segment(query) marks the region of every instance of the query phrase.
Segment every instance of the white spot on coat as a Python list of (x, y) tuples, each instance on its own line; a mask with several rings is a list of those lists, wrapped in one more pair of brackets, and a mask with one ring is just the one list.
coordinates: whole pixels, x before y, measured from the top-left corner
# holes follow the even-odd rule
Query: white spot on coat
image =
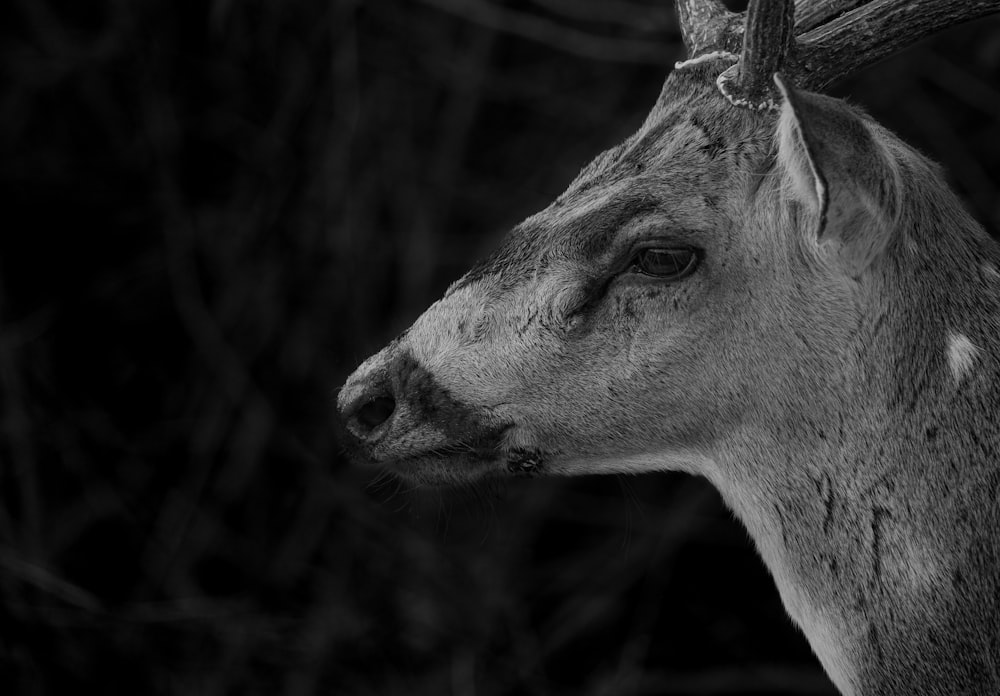
[(980, 350), (972, 343), (968, 337), (962, 334), (951, 333), (948, 337), (947, 359), (953, 376), (957, 384), (971, 370)]
[(1000, 281), (1000, 272), (993, 264), (989, 263), (985, 263), (982, 267), (982, 271), (985, 277), (990, 280), (995, 282)]

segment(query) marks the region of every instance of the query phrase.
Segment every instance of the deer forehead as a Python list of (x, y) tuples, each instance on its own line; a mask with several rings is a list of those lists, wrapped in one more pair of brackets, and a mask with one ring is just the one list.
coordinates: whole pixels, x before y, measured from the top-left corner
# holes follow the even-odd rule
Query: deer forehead
[(646, 124), (633, 138), (597, 157), (552, 205), (521, 223), (508, 234), (497, 251), (457, 283), (458, 288), (493, 272), (514, 282), (544, 271), (547, 261), (564, 257), (588, 262), (600, 259), (629, 233), (628, 223), (641, 216), (656, 214), (664, 227), (674, 226), (694, 230), (717, 228), (726, 214), (741, 210), (745, 202), (739, 195), (738, 178), (745, 175), (729, 161), (742, 158), (737, 145), (730, 145), (720, 133), (703, 125), (704, 117), (688, 115), (681, 117), (673, 115)]
[(691, 192), (715, 188), (724, 188), (727, 179), (732, 176), (733, 164), (749, 141), (744, 132), (745, 124), (733, 120), (733, 115), (725, 111), (704, 110), (701, 106), (683, 104), (678, 108), (655, 110), (637, 132), (619, 145), (601, 154), (585, 167), (568, 189), (569, 194), (605, 183), (629, 178), (643, 173), (655, 175), (676, 187)]
[(691, 191), (683, 178), (677, 184), (668, 178), (638, 177), (598, 189), (585, 190), (562, 199), (537, 218), (537, 223), (543, 226), (548, 242), (543, 248), (546, 253), (556, 252), (583, 264), (607, 260), (608, 255), (623, 250), (638, 234), (647, 237), (668, 233), (672, 230), (704, 230), (708, 233), (719, 224), (719, 211), (717, 202), (703, 191)]

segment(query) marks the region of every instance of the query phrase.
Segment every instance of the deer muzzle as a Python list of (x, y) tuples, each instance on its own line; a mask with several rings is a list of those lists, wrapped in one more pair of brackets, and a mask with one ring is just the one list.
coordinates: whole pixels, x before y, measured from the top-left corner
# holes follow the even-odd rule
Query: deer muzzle
[[(460, 402), (397, 340), (364, 363), (347, 381), (338, 395), (338, 409), (344, 430), (345, 445), (360, 459), (399, 468), (398, 473), (406, 475), (418, 468), (453, 467), (450, 478), (464, 478), (473, 462), (477, 470), (486, 465), (501, 469), (513, 455), (503, 449), (504, 434), (511, 426), (487, 410)], [(527, 459), (518, 452), (519, 462)]]

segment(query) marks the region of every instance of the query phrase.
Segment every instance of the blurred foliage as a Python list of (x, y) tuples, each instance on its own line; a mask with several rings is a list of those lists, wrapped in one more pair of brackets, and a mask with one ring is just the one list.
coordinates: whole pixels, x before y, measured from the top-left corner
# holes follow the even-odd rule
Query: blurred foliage
[[(743, 533), (704, 482), (673, 475), (511, 483), (502, 490), (411, 491), (345, 465), (332, 435), (333, 393), (357, 362), (404, 327), (508, 227), (548, 202), (588, 159), (636, 129), (681, 50), (671, 4), (660, 0), (250, 0), (244, 1), (12, 0), (0, 10), (0, 177), (6, 212), (0, 243), (0, 678), (4, 693), (251, 694), (580, 694), (831, 693), (807, 646), (785, 617), (774, 588)], [(951, 180), (988, 228), (999, 223), (1000, 23), (988, 20), (948, 32), (838, 88), (945, 166)]]

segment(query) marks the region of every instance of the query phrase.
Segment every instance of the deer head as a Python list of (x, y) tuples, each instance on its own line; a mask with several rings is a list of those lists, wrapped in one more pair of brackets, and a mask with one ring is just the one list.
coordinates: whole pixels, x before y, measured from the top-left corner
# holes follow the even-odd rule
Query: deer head
[[(338, 402), (354, 452), (406, 478), (429, 483), (468, 481), (482, 476), (683, 470), (711, 479), (748, 528), (776, 579), (789, 613), (803, 628), (829, 674), (845, 693), (911, 692), (914, 684), (973, 683), (984, 689), (1000, 689), (1000, 675), (986, 658), (958, 658), (965, 646), (998, 646), (998, 630), (968, 629), (972, 601), (998, 622), (995, 582), (965, 595), (940, 594), (967, 560), (940, 525), (955, 525), (963, 510), (997, 538), (997, 516), (982, 518), (997, 464), (965, 447), (984, 401), (1000, 405), (996, 359), (985, 353), (998, 336), (997, 248), (944, 187), (934, 167), (856, 108), (812, 92), (944, 25), (1000, 9), (1000, 1), (955, 3), (829, 0), (795, 5), (789, 0), (752, 2), (744, 17), (710, 0), (681, 0), (677, 5), (690, 58), (676, 66), (642, 128), (624, 143), (598, 156), (554, 203), (511, 230), (497, 251), (458, 281), (403, 334), (360, 366), (341, 389)], [(940, 503), (956, 483), (938, 462), (950, 456), (968, 464), (962, 479), (977, 504)], [(999, 447), (998, 431), (984, 425), (976, 431), (980, 442)], [(951, 631), (928, 638), (920, 622)], [(927, 663), (928, 639), (937, 645), (934, 665)], [(964, 439), (947, 442), (944, 433), (964, 429)], [(939, 434), (933, 455), (927, 445), (930, 429)]]

